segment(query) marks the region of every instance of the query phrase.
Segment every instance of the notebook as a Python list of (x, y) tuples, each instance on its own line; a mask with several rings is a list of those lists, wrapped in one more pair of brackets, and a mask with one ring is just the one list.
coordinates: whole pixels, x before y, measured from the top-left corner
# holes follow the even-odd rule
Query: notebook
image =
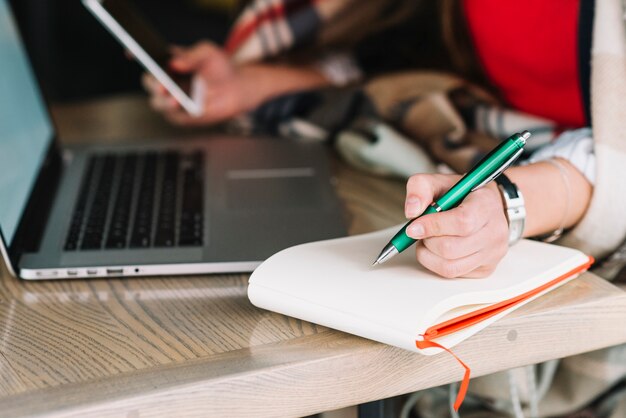
[(268, 259), (254, 271), (249, 281), (248, 297), (255, 306), (426, 355), (431, 355), (452, 347), (516, 309), (571, 280), (587, 269), (593, 262), (592, 258), (574, 249), (524, 239), (512, 247), (493, 273), (488, 278), (474, 279), (444, 279), (420, 267), (411, 248), (382, 265), (372, 267), (372, 260), (400, 227), (389, 229), (363, 235), (304, 244), (281, 251)]

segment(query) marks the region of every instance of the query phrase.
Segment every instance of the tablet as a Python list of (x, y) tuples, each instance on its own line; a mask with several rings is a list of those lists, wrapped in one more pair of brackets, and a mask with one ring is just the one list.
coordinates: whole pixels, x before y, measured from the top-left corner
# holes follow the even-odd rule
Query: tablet
[(188, 75), (174, 74), (166, 70), (171, 57), (170, 48), (168, 44), (127, 0), (82, 0), (85, 6), (105, 27), (139, 62), (149, 73), (153, 75), (182, 106), (190, 115), (199, 116), (202, 112), (202, 91), (200, 81)]

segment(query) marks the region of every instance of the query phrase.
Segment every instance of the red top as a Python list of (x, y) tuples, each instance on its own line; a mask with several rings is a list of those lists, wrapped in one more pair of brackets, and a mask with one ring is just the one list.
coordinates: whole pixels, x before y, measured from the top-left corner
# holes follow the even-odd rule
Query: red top
[(562, 125), (570, 127), (584, 126), (585, 122), (583, 99), (579, 75), (578, 46), (578, 24), (579, 0), (528, 0), (524, 1), (500, 0), (463, 0), (464, 10), (477, 53), (487, 75), (511, 106), (525, 112), (553, 120)]

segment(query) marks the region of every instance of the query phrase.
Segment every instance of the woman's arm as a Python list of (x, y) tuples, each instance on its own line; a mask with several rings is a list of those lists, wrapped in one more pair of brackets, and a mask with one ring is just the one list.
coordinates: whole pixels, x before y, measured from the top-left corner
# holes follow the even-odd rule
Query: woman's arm
[(143, 81), (144, 86), (150, 94), (152, 107), (163, 114), (170, 122), (183, 126), (206, 125), (219, 122), (248, 111), (252, 110), (264, 102), (274, 97), (291, 92), (316, 88), (329, 85), (330, 81), (321, 70), (313, 67), (300, 67), (284, 65), (259, 63), (236, 65), (222, 49), (210, 43), (203, 42), (187, 49), (177, 48), (173, 59), (170, 64), (173, 71), (185, 74), (191, 74), (202, 79), (205, 85), (204, 108), (202, 115), (195, 117), (185, 112), (171, 95), (151, 75), (145, 75)]
[[(448, 211), (424, 216), (417, 219), (407, 228), (407, 234), (413, 238), (421, 240), (416, 247), (416, 256), (419, 262), (427, 268), (443, 277), (482, 277), (491, 273), (508, 251), (508, 226), (501, 197), (496, 185), (492, 183), (486, 187), (473, 192), (457, 207)], [(581, 172), (566, 160), (558, 159), (564, 171), (547, 162), (541, 162), (509, 169), (506, 174), (524, 194), (527, 214), (524, 236), (530, 237), (549, 233), (562, 226), (566, 228), (575, 225), (585, 212), (591, 198), (592, 185)], [(411, 218), (423, 212), (429, 204), (446, 191), (459, 180), (459, 175), (419, 174), (409, 178), (405, 208), (406, 217)]]
[(583, 174), (567, 160), (560, 158), (556, 158), (557, 164), (564, 168), (564, 173), (556, 165), (546, 162), (538, 162), (530, 165), (512, 168), (507, 171), (507, 175), (517, 186), (521, 191), (524, 197), (527, 215), (524, 233), (525, 237), (539, 236), (551, 233), (561, 227), (567, 229), (578, 223), (585, 213), (590, 201), (593, 188), (591, 184)]

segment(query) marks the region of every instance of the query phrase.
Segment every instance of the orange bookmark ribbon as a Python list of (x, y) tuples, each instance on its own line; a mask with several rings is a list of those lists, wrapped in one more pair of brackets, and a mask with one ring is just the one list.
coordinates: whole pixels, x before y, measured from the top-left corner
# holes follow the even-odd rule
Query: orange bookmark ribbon
[(592, 265), (594, 261), (593, 257), (589, 257), (587, 262), (560, 276), (555, 279), (527, 292), (517, 296), (469, 313), (434, 326), (428, 329), (423, 335), (419, 335), (416, 341), (416, 347), (420, 349), (433, 348), (438, 348), (445, 351), (454, 357), (461, 366), (466, 370), (460, 386), (454, 406), (457, 412), (464, 399), (469, 385), (470, 374), (471, 372), (469, 367), (449, 349), (438, 343), (431, 340), (432, 338), (444, 336), (469, 327), (510, 309), (535, 296), (554, 287), (558, 284), (570, 278), (575, 274), (579, 274), (585, 271)]
[[(416, 346), (418, 349), (435, 348), (439, 348), (443, 350), (453, 356), (456, 360), (465, 370), (464, 375), (454, 404), (454, 408), (457, 413), (460, 407), (463, 402), (467, 392), (469, 384), (471, 372), (469, 366), (465, 363), (449, 349), (438, 343), (433, 341), (424, 339), (420, 340), (416, 340)], [(423, 336), (419, 336), (423, 338)]]

